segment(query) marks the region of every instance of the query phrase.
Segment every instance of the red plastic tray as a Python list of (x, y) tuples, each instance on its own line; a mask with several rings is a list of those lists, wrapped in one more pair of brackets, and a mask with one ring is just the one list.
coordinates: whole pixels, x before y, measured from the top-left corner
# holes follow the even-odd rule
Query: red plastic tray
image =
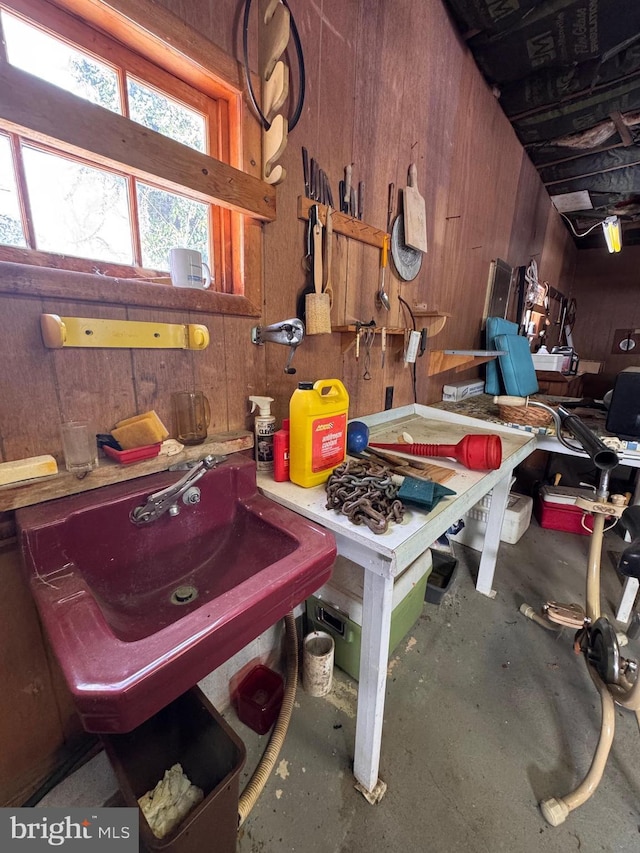
[(125, 450), (118, 451), (108, 445), (104, 445), (103, 449), (106, 455), (119, 463), (124, 465), (133, 463), (158, 456), (161, 446), (161, 442), (156, 444)]

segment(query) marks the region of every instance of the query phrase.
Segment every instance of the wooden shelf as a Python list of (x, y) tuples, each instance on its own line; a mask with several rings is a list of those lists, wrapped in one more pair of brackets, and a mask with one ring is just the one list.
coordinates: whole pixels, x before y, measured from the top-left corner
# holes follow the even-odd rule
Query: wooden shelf
[(450, 313), (443, 312), (422, 310), (415, 306), (412, 310), (414, 316), (421, 319), (422, 323), (426, 329), (429, 337), (433, 337), (443, 330), (449, 317), (451, 317)]
[[(352, 325), (333, 327), (332, 332), (342, 333), (342, 341), (341, 350), (343, 354), (349, 351), (355, 344), (355, 337), (357, 329), (356, 324)], [(359, 328), (361, 332), (372, 331), (376, 334), (380, 334), (383, 328), (385, 328), (387, 336), (400, 336), (404, 339), (407, 329), (394, 327), (374, 327), (363, 326)]]
[[(196, 446), (186, 447), (179, 453), (171, 456), (163, 455), (128, 465), (122, 465), (109, 459), (101, 458), (98, 467), (81, 480), (62, 468), (56, 475), (0, 486), (0, 512), (12, 510), (22, 507), (99, 488), (116, 483), (164, 471), (183, 462), (198, 460), (209, 454), (216, 455), (225, 455), (250, 449), (254, 445), (253, 433), (243, 430), (209, 435), (204, 443)], [(176, 479), (181, 476), (178, 472)]]
[[(334, 209), (331, 217), (334, 232), (363, 243), (382, 249), (386, 240), (390, 246), (390, 235), (386, 232), (369, 225), (365, 222), (346, 215)], [(323, 226), (326, 226), (327, 207), (314, 200), (299, 195), (298, 200), (298, 218), (307, 221), (309, 217), (310, 207), (317, 206), (319, 219)]]
[(489, 354), (485, 351), (475, 351), (433, 350), (428, 353), (428, 366), (427, 375), (430, 376), (436, 375), (452, 369), (458, 371), (466, 370), (490, 361), (496, 358), (499, 352)]

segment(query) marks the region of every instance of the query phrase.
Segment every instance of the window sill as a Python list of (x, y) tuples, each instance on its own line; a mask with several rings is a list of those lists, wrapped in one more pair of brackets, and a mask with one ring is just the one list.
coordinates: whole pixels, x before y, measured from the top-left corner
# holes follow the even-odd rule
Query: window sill
[(175, 288), (168, 284), (151, 283), (102, 275), (48, 268), (31, 265), (0, 261), (0, 294), (17, 296), (51, 298), (125, 306), (145, 307), (216, 314), (237, 315), (256, 317), (260, 316), (260, 307), (257, 299), (252, 299), (252, 293), (244, 295), (213, 292), (188, 288)]

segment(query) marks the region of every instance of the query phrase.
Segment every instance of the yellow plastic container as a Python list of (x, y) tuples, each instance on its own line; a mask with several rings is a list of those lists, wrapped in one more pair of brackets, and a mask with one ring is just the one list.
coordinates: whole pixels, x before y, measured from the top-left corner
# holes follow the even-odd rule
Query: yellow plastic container
[(314, 383), (302, 382), (292, 396), (290, 402), (290, 446), (289, 475), (292, 482), (307, 488), (326, 482), (333, 470), (344, 461), (346, 454), (347, 420), (349, 401), (348, 392), (339, 379), (325, 379)]

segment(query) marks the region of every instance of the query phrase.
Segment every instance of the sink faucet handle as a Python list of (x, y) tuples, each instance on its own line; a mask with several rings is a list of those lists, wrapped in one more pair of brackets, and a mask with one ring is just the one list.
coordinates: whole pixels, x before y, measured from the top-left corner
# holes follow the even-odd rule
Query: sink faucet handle
[(207, 455), (193, 467), (180, 479), (175, 483), (148, 496), (144, 505), (139, 506), (133, 509), (130, 514), (130, 520), (136, 524), (142, 524), (154, 521), (170, 509), (180, 497), (206, 473), (225, 460), (226, 456)]
[(287, 361), (284, 370), (284, 374), (292, 375), (296, 373), (296, 368), (291, 367), (291, 364), (296, 351), (296, 345), (292, 345), (289, 350)]

